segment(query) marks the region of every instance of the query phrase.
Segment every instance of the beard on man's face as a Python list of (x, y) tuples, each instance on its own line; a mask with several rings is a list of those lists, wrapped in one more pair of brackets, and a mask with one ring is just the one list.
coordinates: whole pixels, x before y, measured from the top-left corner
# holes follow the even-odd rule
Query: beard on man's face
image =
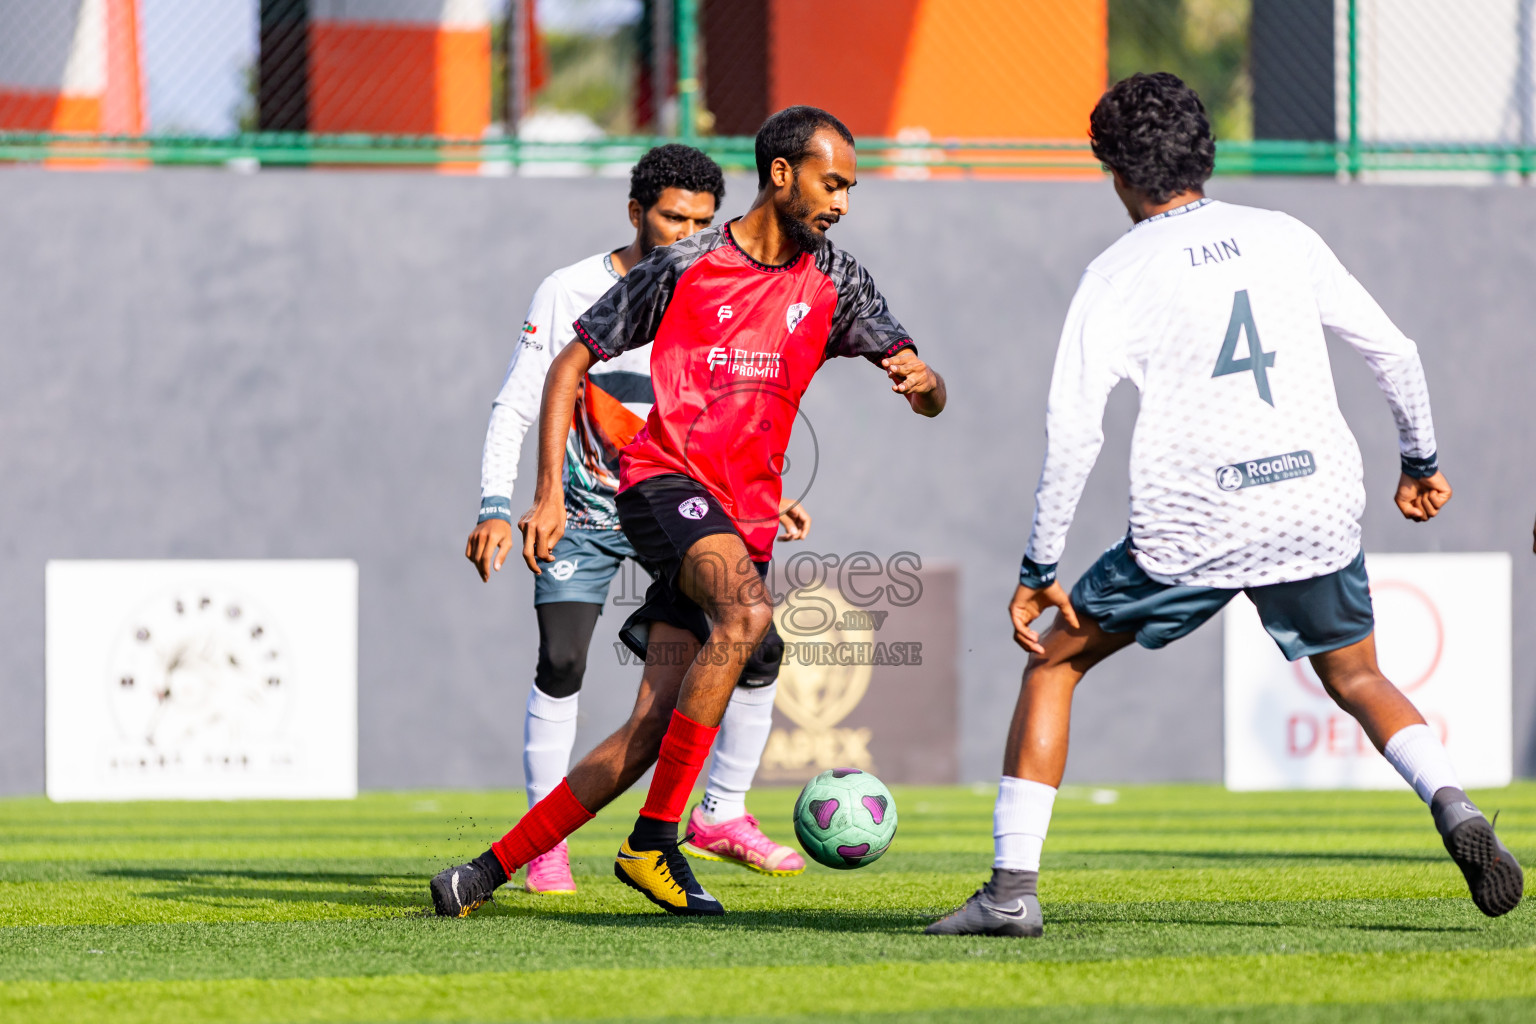
[(803, 197), (797, 181), (792, 184), (787, 204), (783, 206), (775, 205), (776, 217), (780, 228), (802, 251), (814, 253), (822, 249), (827, 243), (826, 235), (806, 222), (812, 211), (811, 203)]
[(658, 233), (654, 230), (648, 218), (642, 218), (642, 228), (639, 234), (640, 258), (642, 259), (655, 249), (666, 243), (658, 237)]

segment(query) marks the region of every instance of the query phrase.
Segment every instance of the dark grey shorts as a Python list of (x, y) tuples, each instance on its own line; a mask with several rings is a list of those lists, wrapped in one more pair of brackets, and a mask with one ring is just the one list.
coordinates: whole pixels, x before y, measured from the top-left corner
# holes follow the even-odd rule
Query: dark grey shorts
[(1258, 609), (1264, 627), (1290, 661), (1348, 646), (1367, 638), (1375, 627), (1363, 552), (1339, 571), (1310, 579), (1248, 588), (1243, 590), (1163, 584), (1152, 579), (1136, 564), (1126, 539), (1107, 550), (1073, 587), (1070, 600), (1079, 612), (1093, 618), (1106, 633), (1134, 632), (1139, 645), (1155, 650), (1194, 631), (1241, 592), (1246, 593)]

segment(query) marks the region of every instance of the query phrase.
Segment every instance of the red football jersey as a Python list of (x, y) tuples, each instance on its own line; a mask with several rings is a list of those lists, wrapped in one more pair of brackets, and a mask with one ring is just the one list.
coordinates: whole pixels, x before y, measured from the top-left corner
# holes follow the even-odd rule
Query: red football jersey
[(727, 224), (651, 252), (575, 322), (576, 334), (602, 361), (652, 342), (651, 370), (655, 401), (645, 426), (621, 455), (620, 492), (649, 477), (673, 473), (688, 475), (705, 486), (736, 525), (755, 561), (768, 561), (777, 528), (783, 461), (802, 394), (823, 362), (831, 356), (865, 356), (875, 363), (913, 344), (864, 269), (852, 257), (828, 244), (817, 253), (802, 253), (783, 267), (760, 264), (735, 244)]

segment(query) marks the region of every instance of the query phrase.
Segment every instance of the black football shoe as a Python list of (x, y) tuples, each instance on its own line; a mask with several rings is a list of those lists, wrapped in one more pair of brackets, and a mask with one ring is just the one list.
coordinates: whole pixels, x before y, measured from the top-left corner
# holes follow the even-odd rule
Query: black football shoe
[(437, 916), (463, 918), (492, 899), (495, 890), (507, 879), (498, 862), (494, 872), (478, 858), (474, 861), (445, 869), (432, 879), (429, 886)]
[(1520, 903), (1523, 895), (1523, 871), (1513, 855), (1498, 838), (1491, 823), (1461, 790), (1446, 786), (1434, 794), (1431, 809), (1447, 850), (1463, 874), (1475, 905), (1487, 916), (1496, 917), (1510, 912)]

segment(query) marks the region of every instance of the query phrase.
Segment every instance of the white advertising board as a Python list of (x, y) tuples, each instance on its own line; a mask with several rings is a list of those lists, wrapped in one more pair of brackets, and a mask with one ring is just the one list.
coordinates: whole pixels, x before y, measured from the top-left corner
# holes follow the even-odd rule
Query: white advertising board
[[(1503, 786), (1512, 779), (1511, 617), (1511, 559), (1507, 553), (1366, 555), (1375, 615), (1378, 660), (1383, 673), (1407, 694), (1444, 743), (1464, 787)], [(1289, 664), (1264, 630), (1252, 602), (1239, 595), (1224, 611), (1224, 685), (1225, 783), (1233, 790), (1322, 789), (1390, 789), (1405, 785), (1351, 717), (1331, 702), (1306, 659)]]
[(352, 798), (357, 790), (357, 565), (346, 560), (260, 561), (50, 561), (45, 576), (46, 736), (46, 792), (54, 800), (294, 798)]

